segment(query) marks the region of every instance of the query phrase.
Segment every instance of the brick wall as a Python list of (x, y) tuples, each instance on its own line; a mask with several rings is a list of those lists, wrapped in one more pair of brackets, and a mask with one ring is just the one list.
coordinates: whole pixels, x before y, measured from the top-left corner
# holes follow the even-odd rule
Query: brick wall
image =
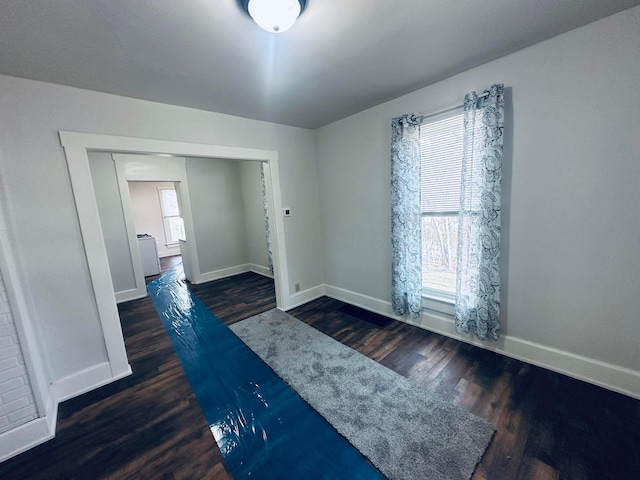
[(38, 414), (24, 361), (3, 279), (0, 274), (0, 434), (37, 418)]

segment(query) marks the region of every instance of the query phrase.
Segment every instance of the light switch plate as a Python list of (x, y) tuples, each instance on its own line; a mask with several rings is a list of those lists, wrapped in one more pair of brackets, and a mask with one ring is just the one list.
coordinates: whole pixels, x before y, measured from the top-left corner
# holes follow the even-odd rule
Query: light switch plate
[(289, 208), (283, 208), (283, 213), (285, 217), (287, 217), (291, 216), (291, 209)]

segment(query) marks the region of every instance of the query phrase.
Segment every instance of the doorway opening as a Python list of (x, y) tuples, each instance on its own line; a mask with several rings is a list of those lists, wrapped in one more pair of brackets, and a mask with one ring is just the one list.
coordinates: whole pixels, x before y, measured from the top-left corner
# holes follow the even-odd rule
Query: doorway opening
[[(278, 163), (278, 155), (276, 151), (137, 138), (69, 132), (60, 132), (61, 143), (65, 152), (89, 270), (98, 313), (101, 323), (113, 380), (131, 373), (128, 362), (113, 290), (104, 238), (102, 232), (88, 158), (88, 151), (99, 151), (121, 154), (151, 155), (166, 154), (171, 156), (216, 158), (263, 162), (266, 188), (267, 208), (273, 221), (271, 225), (273, 249), (274, 281), (277, 307), (284, 310), (290, 302), (283, 218), (275, 213), (282, 211)], [(197, 255), (196, 240), (186, 211), (190, 202), (183, 202), (186, 238), (193, 237), (192, 241), (188, 241), (190, 253)], [(197, 262), (192, 262), (195, 284), (202, 280)], [(131, 164), (126, 180), (135, 180), (138, 165)], [(156, 178), (157, 180), (175, 181), (183, 177)], [(180, 191), (188, 193), (188, 184), (180, 184)]]

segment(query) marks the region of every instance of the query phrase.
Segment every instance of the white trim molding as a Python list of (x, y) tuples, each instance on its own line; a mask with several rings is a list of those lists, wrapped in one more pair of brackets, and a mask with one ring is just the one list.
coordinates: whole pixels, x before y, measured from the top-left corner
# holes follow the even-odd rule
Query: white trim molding
[[(88, 151), (95, 150), (113, 153), (148, 154), (165, 154), (264, 162), (267, 193), (267, 207), (275, 221), (272, 226), (273, 237), (274, 279), (277, 304), (280, 308), (289, 297), (288, 271), (283, 218), (275, 212), (282, 212), (278, 159), (276, 151), (94, 134), (60, 131), (59, 135), (66, 159), (90, 277), (108, 360), (48, 384), (48, 373), (44, 368), (44, 362), (39, 355), (38, 342), (29, 322), (27, 305), (18, 282), (11, 282), (15, 289), (6, 289), (13, 297), (10, 302), (17, 307), (22, 318), (16, 325), (19, 329), (29, 372), (37, 402), (39, 418), (0, 435), (0, 462), (47, 440), (54, 436), (59, 403), (117, 380), (131, 374), (116, 302), (89, 164)], [(8, 277), (4, 281), (9, 284), (9, 276), (14, 277), (18, 269), (13, 263), (13, 256), (1, 254), (2, 272)], [(5, 229), (5, 217), (0, 210), (0, 247), (8, 248), (11, 244)], [(119, 292), (121, 298), (132, 292)], [(187, 185), (180, 185), (188, 194)]]
[(333, 286), (325, 285), (324, 290), (326, 296), (357, 306), (418, 327), (516, 359), (590, 383), (640, 400), (640, 372), (613, 364), (593, 359), (507, 335), (502, 336), (497, 343), (481, 342), (470, 334), (461, 334), (456, 332), (453, 317), (425, 310), (420, 319), (414, 321), (394, 314), (390, 302), (378, 299)]
[[(290, 296), (283, 218), (275, 212), (282, 212), (278, 159), (276, 151), (141, 138), (60, 131), (59, 136), (66, 158), (92, 286), (105, 343), (112, 380), (120, 378), (130, 372), (108, 262), (105, 244), (100, 222), (87, 152), (93, 150), (122, 154), (167, 154), (182, 157), (226, 158), (236, 160), (264, 162), (265, 179), (267, 192), (267, 206), (275, 221), (272, 226), (272, 232), (276, 302), (279, 307), (283, 306)], [(201, 282), (199, 271), (193, 271), (195, 282)], [(133, 171), (126, 174), (127, 179), (134, 179), (135, 175)], [(191, 226), (190, 237), (192, 242), (195, 237)], [(179, 184), (181, 190), (188, 186)], [(190, 205), (182, 205), (186, 209)]]
[[(189, 250), (183, 261), (191, 260), (190, 270), (195, 278), (199, 278), (199, 267), (197, 259), (197, 247), (191, 210), (191, 203), (186, 170), (186, 160), (182, 157), (171, 157), (113, 154), (112, 157), (115, 164), (116, 173), (127, 235), (136, 285), (135, 292), (119, 297), (131, 299), (145, 297), (147, 292), (141, 257), (132, 210), (129, 182), (138, 181), (173, 182), (180, 201), (186, 234), (190, 241), (185, 243), (185, 248)], [(117, 293), (115, 298), (120, 302)]]
[(250, 271), (269, 278), (273, 278), (273, 276), (270, 271), (268, 267), (267, 267), (251, 263), (253, 264), (249, 264)]
[(124, 340), (116, 304), (103, 234), (100, 223), (97, 203), (90, 170), (87, 152), (87, 146), (72, 142), (67, 143), (63, 142), (72, 188), (81, 230), (85, 253), (87, 260), (91, 281), (108, 357), (113, 377), (117, 377), (129, 369)]
[(4, 185), (0, 178), (0, 273), (2, 277), (24, 360), (37, 409), (40, 416), (46, 412), (49, 383), (51, 379), (50, 374), (46, 367), (48, 359), (42, 353), (31, 315), (29, 290), (23, 286), (20, 271), (20, 259), (18, 253), (14, 250), (13, 245), (16, 241), (12, 231), (12, 225), (9, 217), (5, 211), (4, 194)]
[(40, 417), (0, 435), (0, 463), (55, 437), (55, 425), (57, 417), (57, 404), (55, 404), (51, 415)]
[(307, 289), (303, 290), (292, 295), (289, 298), (285, 308), (281, 308), (281, 310), (287, 311), (302, 305), (325, 295), (325, 285), (320, 285)]
[(225, 268), (210, 272), (200, 274), (198, 282), (191, 282), (194, 283), (201, 283), (208, 282), (244, 273), (251, 272), (273, 279), (268, 267), (266, 267), (255, 264), (248, 263), (232, 267)]
[(180, 247), (179, 242), (175, 244), (175, 247), (171, 247), (168, 249), (163, 251), (159, 249), (158, 254), (159, 258), (163, 258), (181, 255)]
[(251, 264), (245, 264), (217, 270), (200, 274), (197, 282), (191, 282), (195, 284), (208, 282), (244, 273), (251, 271)]
[[(57, 403), (53, 397), (50, 386), (50, 373), (46, 368), (46, 356), (42, 351), (32, 321), (28, 290), (23, 286), (20, 275), (19, 256), (13, 248), (14, 241), (10, 220), (5, 213), (4, 203), (0, 201), (0, 269), (24, 361), (37, 410), (38, 417), (24, 424), (4, 432), (0, 436), (0, 463), (49, 439), (54, 436), (57, 416)], [(4, 199), (4, 186), (0, 179), (0, 199)]]
[(115, 296), (117, 304), (142, 298), (144, 298), (147, 294), (146, 288), (142, 291), (136, 288), (117, 292), (115, 292)]
[(59, 404), (64, 401), (100, 387), (132, 374), (130, 367), (117, 378), (113, 377), (109, 362), (105, 362), (55, 381), (46, 392), (44, 406), (39, 413), (40, 417), (0, 435), (0, 462), (12, 457), (55, 437), (58, 408)]
[(115, 378), (111, 375), (111, 370), (109, 362), (104, 362), (57, 380), (52, 384), (51, 389), (54, 400), (59, 403), (87, 392), (91, 391), (107, 384), (125, 377), (131, 375), (132, 371), (130, 367)]

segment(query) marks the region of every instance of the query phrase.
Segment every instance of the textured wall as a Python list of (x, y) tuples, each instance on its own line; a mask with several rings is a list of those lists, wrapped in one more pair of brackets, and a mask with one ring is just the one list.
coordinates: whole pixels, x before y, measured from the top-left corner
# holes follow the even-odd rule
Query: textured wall
[(0, 275), (0, 434), (19, 426), (37, 417), (37, 411), (34, 398), (14, 322), (3, 279)]

